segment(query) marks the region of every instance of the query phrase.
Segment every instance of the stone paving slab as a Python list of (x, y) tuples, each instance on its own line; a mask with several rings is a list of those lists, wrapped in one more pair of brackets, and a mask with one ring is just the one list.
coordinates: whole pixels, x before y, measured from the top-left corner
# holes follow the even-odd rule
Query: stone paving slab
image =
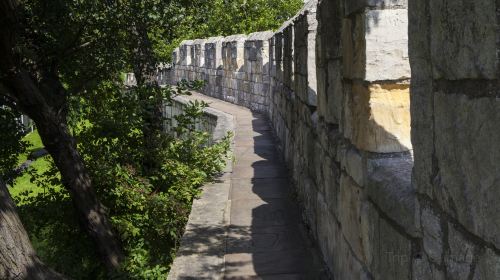
[[(320, 260), (318, 253), (305, 233), (298, 207), (291, 197), (291, 185), (288, 173), (277, 150), (274, 136), (265, 116), (241, 107), (195, 93), (190, 98), (203, 100), (209, 103), (212, 108), (233, 116), (235, 135), (232, 146), (234, 159), (232, 165), (215, 184), (208, 186), (199, 201), (195, 201), (187, 229), (169, 279), (252, 279), (275, 280), (320, 279), (316, 276), (322, 271), (322, 267), (317, 265), (314, 260)], [(223, 207), (210, 205), (215, 201), (220, 201), (223, 196), (226, 201)], [(221, 186), (216, 191), (213, 186)]]
[(242, 136), (251, 138), (255, 137), (264, 136), (274, 137), (272, 131), (265, 131), (267, 130), (259, 131), (249, 130), (241, 128), (241, 129), (236, 131), (236, 137), (238, 137)]
[(247, 253), (229, 254), (225, 256), (225, 277), (251, 276), (264, 275), (289, 274), (301, 274), (306, 273), (307, 269), (304, 261), (304, 257), (308, 253), (304, 250), (288, 250), (284, 251), (255, 253)]
[(277, 178), (288, 177), (288, 173), (286, 168), (282, 165), (279, 165), (274, 163), (272, 164), (263, 165), (259, 164), (250, 166), (244, 166), (238, 165), (233, 168), (232, 178)]
[(238, 137), (235, 137), (236, 146), (239, 147), (252, 147), (257, 145), (260, 146), (273, 146), (273, 148), (276, 144), (274, 139), (265, 137), (260, 137), (252, 138), (240, 136), (236, 136)]
[(252, 199), (250, 200), (264, 199), (262, 200), (277, 198), (287, 198), (290, 193), (290, 184), (286, 178), (262, 178), (260, 179), (234, 179), (232, 183), (231, 193), (230, 196), (232, 200)]
[(301, 274), (281, 274), (279, 275), (267, 275), (253, 276), (233, 277), (227, 277), (227, 276), (223, 279), (228, 280), (312, 280), (307, 275)]
[(300, 220), (297, 210), (292, 208), (290, 203), (284, 199), (268, 199), (265, 201), (260, 199), (254, 200), (245, 199), (243, 200), (238, 200), (232, 201), (233, 205), (230, 215), (230, 224), (237, 226), (269, 227), (274, 226), (282, 226), (298, 224)]
[(305, 249), (307, 245), (302, 242), (300, 232), (298, 229), (293, 229), (293, 227), (286, 226), (272, 227), (243, 227), (231, 226), (229, 230), (226, 253), (230, 254), (235, 253), (248, 253), (265, 252), (291, 250), (301, 248)]

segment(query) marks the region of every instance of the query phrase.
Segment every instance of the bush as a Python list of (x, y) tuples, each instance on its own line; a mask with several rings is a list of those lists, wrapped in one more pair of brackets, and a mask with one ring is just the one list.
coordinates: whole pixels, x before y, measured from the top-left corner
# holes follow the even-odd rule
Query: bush
[(18, 159), (19, 155), (25, 153), (29, 145), (26, 141), (22, 140), (24, 133), (24, 126), (19, 122), (20, 114), (0, 104), (0, 130), (2, 133), (0, 144), (0, 175), (7, 182), (11, 181), (15, 176), (14, 169), (18, 167)]
[[(105, 83), (88, 99), (75, 100), (73, 108), (73, 132), (78, 141), (78, 147), (92, 176), (93, 183), (99, 198), (108, 209), (108, 215), (121, 240), (127, 256), (122, 274), (115, 277), (130, 279), (165, 279), (186, 224), (193, 200), (200, 192), (199, 188), (223, 170), (229, 151), (229, 137), (209, 146), (210, 134), (195, 129), (195, 123), (202, 120), (202, 110), (207, 104), (195, 102), (188, 104), (183, 114), (176, 116), (177, 126), (170, 132), (162, 132), (163, 122), (168, 121), (163, 115), (151, 114), (157, 107), (171, 103), (174, 96), (180, 94), (189, 94), (181, 87), (177, 92), (170, 88), (161, 88), (150, 85), (125, 91), (113, 83)], [(42, 260), (64, 274), (76, 279), (105, 279), (104, 268), (99, 264), (96, 252), (88, 239), (78, 227), (68, 194), (62, 187), (56, 168), (52, 165), (48, 172), (33, 179), (44, 191), (34, 195), (24, 191), (16, 200), (21, 206), (20, 212)], [(194, 85), (183, 84), (188, 88)]]

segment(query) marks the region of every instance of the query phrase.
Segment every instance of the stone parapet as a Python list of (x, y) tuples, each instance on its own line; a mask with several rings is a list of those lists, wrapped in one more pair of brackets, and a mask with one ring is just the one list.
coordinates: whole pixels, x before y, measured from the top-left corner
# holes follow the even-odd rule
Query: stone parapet
[[(470, 279), (500, 279), (499, 181), (500, 140), (499, 97), (498, 4), (493, 0), (468, 1), (426, 0), (310, 0), (302, 10), (273, 33), (267, 32), (205, 40), (205, 56), (218, 62), (206, 62), (205, 67), (189, 67), (191, 59), (184, 56), (195, 42), (186, 41), (174, 55), (176, 80), (192, 77), (191, 71), (205, 72), (206, 94), (268, 114), (285, 161), (289, 168), (306, 221), (322, 252), (325, 261), (335, 279), (447, 279), (462, 272)], [(465, 244), (466, 252), (458, 244)], [(466, 256), (462, 262), (458, 256)]]

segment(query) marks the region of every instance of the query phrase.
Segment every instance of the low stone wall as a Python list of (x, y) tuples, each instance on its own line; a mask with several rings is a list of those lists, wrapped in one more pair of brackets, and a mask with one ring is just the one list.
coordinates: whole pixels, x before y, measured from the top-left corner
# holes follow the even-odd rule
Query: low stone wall
[[(274, 33), (268, 32), (183, 42), (174, 55), (173, 81), (198, 78), (206, 80), (205, 94), (267, 113), (294, 181), (299, 200), (304, 207), (304, 218), (319, 245), (326, 263), (335, 279), (500, 279), (499, 220), (499, 146), (498, 41), (495, 0), (468, 1), (477, 13), (484, 12), (487, 17), (460, 14), (443, 22), (438, 21), (465, 8), (464, 4), (444, 5), (448, 1), (410, 0), (412, 21), (409, 26), (407, 0), (310, 0), (299, 13)], [(410, 73), (418, 75), (412, 78), (412, 108), (410, 117)], [(412, 41), (412, 53), (408, 52), (408, 25)], [(191, 49), (206, 50), (204, 54), (189, 55)], [(413, 160), (412, 139), (415, 146), (415, 167), (412, 178)], [(470, 48), (459, 49), (464, 39)], [(204, 56), (205, 64), (198, 64), (198, 56)], [(463, 25), (471, 32), (460, 32)], [(448, 55), (449, 48), (457, 52)]]
[[(210, 135), (210, 144), (223, 140), (223, 138), (227, 136), (228, 128), (226, 127), (227, 121), (224, 121), (226, 116), (218, 111), (208, 107), (203, 109), (203, 114), (194, 125), (196, 130), (206, 132)], [(164, 127), (165, 131), (173, 132), (172, 128), (178, 127), (175, 117), (183, 114), (186, 106), (192, 101), (186, 96), (175, 96), (170, 104), (165, 104), (163, 110), (163, 114), (166, 120), (165, 119)]]
[[(214, 182), (203, 186), (201, 196), (194, 200), (188, 222), (175, 258), (168, 275), (168, 280), (189, 279), (223, 279), (224, 269), (224, 256), (226, 252), (226, 238), (229, 226), (230, 184), (228, 178), (232, 171), (233, 165), (232, 160), (228, 160), (225, 170)], [(211, 130), (212, 136), (215, 141), (220, 140), (230, 132), (234, 134), (235, 130), (235, 123), (234, 116), (212, 108), (204, 108), (205, 129)], [(170, 108), (166, 108), (165, 113), (170, 117), (180, 113), (187, 102), (196, 100), (196, 97), (184, 97), (180, 96), (175, 98), (174, 102)], [(234, 149), (232, 142), (230, 150)], [(176, 107), (176, 110), (169, 110)]]

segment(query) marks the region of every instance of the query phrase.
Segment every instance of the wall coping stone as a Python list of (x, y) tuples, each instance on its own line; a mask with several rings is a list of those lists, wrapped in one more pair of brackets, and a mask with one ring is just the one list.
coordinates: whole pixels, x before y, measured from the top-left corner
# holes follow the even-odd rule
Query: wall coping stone
[(192, 45), (194, 42), (194, 40), (185, 40), (181, 42), (180, 45), (180, 46), (185, 45)]
[(225, 37), (224, 36), (223, 42), (243, 42), (247, 39), (247, 35), (243, 34), (235, 34), (237, 35), (232, 35)]
[(345, 12), (346, 16), (348, 16), (359, 11), (367, 8), (372, 9), (407, 9), (408, 5), (408, 0), (345, 0)]
[(216, 37), (210, 37), (206, 39), (206, 43), (208, 44), (213, 43), (222, 42), (224, 39), (224, 37), (220, 36)]
[(194, 41), (193, 39), (193, 44), (195, 45), (199, 45), (197, 44), (201, 45), (206, 43), (206, 39), (195, 39)]
[(255, 32), (248, 35), (247, 41), (255, 41), (264, 40), (268, 40), (274, 36), (274, 33), (271, 31), (265, 31), (261, 32)]

